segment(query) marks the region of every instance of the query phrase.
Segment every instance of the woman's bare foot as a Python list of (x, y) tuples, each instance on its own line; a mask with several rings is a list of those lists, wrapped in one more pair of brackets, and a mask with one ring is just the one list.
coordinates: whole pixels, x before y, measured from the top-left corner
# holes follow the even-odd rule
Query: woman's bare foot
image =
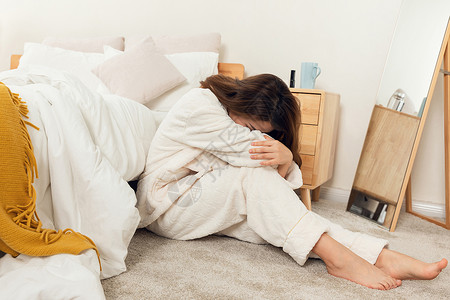
[(404, 279), (431, 280), (438, 276), (441, 271), (447, 266), (448, 262), (445, 258), (437, 262), (431, 263), (426, 263), (401, 253), (387, 249), (383, 249), (379, 256), (375, 265), (386, 273), (395, 278), (403, 280)]
[(325, 263), (329, 274), (346, 279), (373, 289), (388, 290), (401, 285), (401, 280), (395, 279), (360, 257), (344, 246), (336, 241), (326, 234), (323, 234), (315, 246), (312, 251), (318, 255)]

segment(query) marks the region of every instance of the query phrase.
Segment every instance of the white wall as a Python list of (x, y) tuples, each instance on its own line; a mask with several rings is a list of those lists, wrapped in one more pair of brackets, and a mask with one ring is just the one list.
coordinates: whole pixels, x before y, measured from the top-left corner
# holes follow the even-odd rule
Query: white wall
[[(316, 88), (341, 94), (341, 110), (334, 178), (326, 185), (348, 191), (351, 187), (370, 116), (375, 100), (400, 6), (402, 0), (318, 0), (314, 1), (300, 0), (224, 0), (220, 1), (206, 0), (121, 0), (77, 0), (0, 0), (0, 70), (7, 70), (11, 53), (22, 53), (23, 43), (27, 41), (40, 42), (45, 36), (84, 36), (117, 35), (127, 36), (138, 33), (161, 34), (188, 34), (213, 31), (221, 33), (223, 45), (220, 60), (226, 62), (239, 62), (245, 64), (247, 75), (265, 72), (274, 73), (288, 82), (291, 69), (296, 69), (299, 76), (301, 61), (316, 61), (323, 70), (316, 82)], [(300, 80), (296, 77), (297, 86)]]

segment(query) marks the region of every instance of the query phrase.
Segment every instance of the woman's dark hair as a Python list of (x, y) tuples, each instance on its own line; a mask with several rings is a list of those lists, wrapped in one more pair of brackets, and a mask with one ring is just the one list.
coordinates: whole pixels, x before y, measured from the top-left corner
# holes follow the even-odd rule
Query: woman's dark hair
[(241, 80), (222, 75), (214, 75), (201, 82), (201, 87), (210, 89), (229, 113), (232, 112), (237, 115), (255, 118), (261, 121), (269, 121), (274, 130), (267, 134), (281, 142), (290, 149), (293, 155), (293, 160), (301, 167), (301, 160), (299, 154), (299, 137), (300, 115), (299, 102), (292, 94), (287, 86), (281, 79), (274, 75), (268, 74), (252, 76)]

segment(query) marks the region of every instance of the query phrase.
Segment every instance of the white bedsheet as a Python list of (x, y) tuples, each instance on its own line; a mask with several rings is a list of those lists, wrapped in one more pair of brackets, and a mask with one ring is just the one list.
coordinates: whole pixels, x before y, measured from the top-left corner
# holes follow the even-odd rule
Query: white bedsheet
[[(27, 102), (30, 112), (30, 121), (41, 129), (28, 128), (35, 150), (39, 175), (34, 185), (37, 192), (37, 212), (45, 228), (63, 229), (71, 228), (93, 239), (99, 249), (102, 267), (101, 273), (94, 250), (89, 250), (78, 256), (62, 254), (50, 257), (34, 258), (22, 255), (15, 259), (7, 255), (0, 259), (0, 298), (36, 299), (53, 291), (61, 289), (52, 299), (69, 299), (89, 295), (89, 299), (104, 298), (99, 279), (117, 275), (126, 270), (125, 259), (129, 243), (139, 222), (139, 214), (135, 206), (137, 200), (134, 192), (126, 182), (136, 179), (143, 171), (148, 150), (157, 125), (151, 111), (144, 106), (124, 98), (113, 95), (103, 97), (88, 90), (80, 81), (68, 74), (42, 67), (30, 67), (0, 73), (0, 80)], [(13, 283), (20, 279), (21, 283), (21, 294), (17, 297), (17, 287)]]

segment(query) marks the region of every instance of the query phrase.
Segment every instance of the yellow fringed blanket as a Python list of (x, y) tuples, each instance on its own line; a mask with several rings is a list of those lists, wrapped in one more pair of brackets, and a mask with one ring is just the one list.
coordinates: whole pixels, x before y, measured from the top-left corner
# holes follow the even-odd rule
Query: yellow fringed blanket
[(33, 148), (26, 125), (30, 125), (38, 130), (34, 125), (22, 119), (27, 118), (28, 110), (26, 105), (17, 94), (13, 94), (4, 84), (0, 82), (0, 250), (11, 255), (25, 254), (31, 256), (47, 256), (61, 253), (78, 254), (87, 249), (93, 249), (98, 252), (94, 242), (89, 238), (69, 229), (56, 231), (49, 229), (44, 229), (36, 213), (36, 193), (32, 184), (37, 173), (36, 161), (33, 152)]

